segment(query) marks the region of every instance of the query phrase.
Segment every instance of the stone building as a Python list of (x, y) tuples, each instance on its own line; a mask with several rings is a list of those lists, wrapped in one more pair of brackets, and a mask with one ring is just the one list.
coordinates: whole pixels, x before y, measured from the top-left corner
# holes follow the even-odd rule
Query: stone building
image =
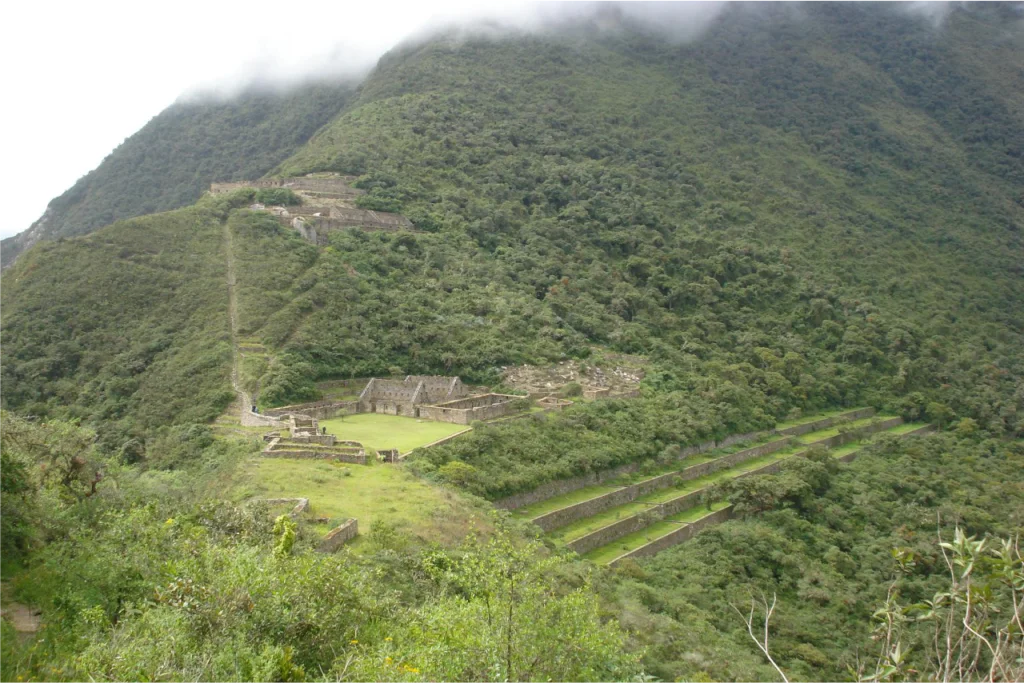
[(468, 396), (468, 389), (458, 377), (428, 376), (407, 376), (403, 380), (371, 379), (358, 399), (358, 412), (371, 412), (412, 417), (420, 417), (420, 406), (444, 402)]
[(442, 402), (435, 405), (428, 405), (419, 407), (419, 416), (436, 421), (467, 425), (475, 421), (499, 418), (516, 411), (516, 401), (529, 400), (519, 396), (489, 393)]

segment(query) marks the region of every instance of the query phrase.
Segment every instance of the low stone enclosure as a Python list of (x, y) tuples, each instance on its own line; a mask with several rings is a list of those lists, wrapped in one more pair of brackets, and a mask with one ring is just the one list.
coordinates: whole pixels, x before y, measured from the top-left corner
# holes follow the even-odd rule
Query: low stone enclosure
[(474, 421), (488, 420), (503, 416), (515, 411), (515, 401), (528, 401), (522, 397), (511, 395), (489, 393), (450, 401), (431, 406), (422, 406), (418, 412), (420, 417), (437, 421), (457, 424), (468, 425)]
[[(331, 530), (321, 541), (317, 548), (317, 552), (333, 552), (358, 535), (358, 526), (356, 518), (349, 518), (339, 526)], [(270, 505), (288, 504), (295, 503), (295, 507), (287, 514), (294, 519), (305, 513), (310, 512), (311, 506), (308, 498), (272, 498), (262, 499), (263, 503)]]
[(322, 540), (316, 551), (327, 553), (334, 552), (347, 542), (355, 538), (358, 534), (358, 524), (356, 518), (351, 518), (328, 533)]
[(303, 415), (290, 414), (289, 419), (289, 437), (282, 436), (280, 432), (270, 432), (263, 437), (268, 443), (261, 453), (265, 457), (309, 459), (325, 459), (348, 463), (366, 465), (367, 455), (361, 443), (354, 441), (340, 441), (333, 435), (320, 433), (318, 419)]
[(268, 505), (289, 504), (295, 503), (293, 509), (288, 513), (290, 517), (295, 518), (310, 510), (310, 503), (308, 498), (273, 498), (261, 500)]
[(548, 411), (559, 411), (574, 404), (574, 401), (563, 399), (553, 396), (546, 396), (537, 400), (537, 406)]

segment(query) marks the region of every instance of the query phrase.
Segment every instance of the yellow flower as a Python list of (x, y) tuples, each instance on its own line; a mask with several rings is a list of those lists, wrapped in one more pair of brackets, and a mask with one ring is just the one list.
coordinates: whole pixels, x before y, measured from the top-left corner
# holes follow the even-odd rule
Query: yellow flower
[(387, 637), (386, 636), (385, 641), (392, 641), (392, 638), (391, 637)]
[(173, 525), (175, 521), (174, 518), (168, 518), (165, 523), (165, 525)]
[(358, 644), (359, 641), (355, 639), (351, 640), (350, 639), (350, 644)]

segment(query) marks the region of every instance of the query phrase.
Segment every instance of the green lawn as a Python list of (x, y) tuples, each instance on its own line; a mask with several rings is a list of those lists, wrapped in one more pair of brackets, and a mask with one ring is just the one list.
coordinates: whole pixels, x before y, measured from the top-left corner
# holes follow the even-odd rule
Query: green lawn
[(610, 485), (595, 485), (579, 489), (514, 510), (514, 516), (532, 519), (552, 511), (588, 500), (621, 488), (620, 486)]
[[(432, 485), (406, 472), (402, 466), (380, 464), (364, 465), (344, 465), (336, 462), (275, 458), (256, 458), (242, 466), (236, 479), (232, 497), (236, 500), (256, 498), (309, 497), (314, 517), (330, 517), (330, 522), (314, 525), (314, 530), (321, 535), (351, 516), (357, 519), (361, 538), (368, 534), (378, 520), (385, 520), (427, 542), (454, 543), (465, 536), (474, 517), (478, 527), (484, 528), (486, 516), (469, 507), (458, 494)], [(358, 537), (352, 544), (357, 550), (365, 540)]]
[(319, 421), (320, 426), (328, 428), (326, 433), (336, 435), (339, 439), (357, 441), (368, 447), (376, 450), (395, 448), (404, 453), (450, 435), (469, 429), (467, 426), (403, 417), (370, 413), (363, 413)]

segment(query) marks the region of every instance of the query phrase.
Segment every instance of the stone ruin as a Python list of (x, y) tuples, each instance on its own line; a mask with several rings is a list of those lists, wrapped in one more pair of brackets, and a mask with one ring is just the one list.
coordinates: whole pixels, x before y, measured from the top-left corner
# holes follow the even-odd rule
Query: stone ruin
[(504, 416), (514, 412), (518, 401), (527, 399), (519, 396), (489, 393), (444, 402), (434, 405), (420, 407), (419, 416), (428, 419), (457, 424), (468, 425), (474, 421), (489, 420)]
[(557, 397), (553, 395), (550, 395), (537, 400), (537, 406), (548, 411), (559, 411), (574, 404), (574, 402), (570, 400)]
[(373, 232), (416, 231), (410, 220), (400, 214), (362, 209), (351, 205), (351, 200), (366, 192), (350, 186), (355, 176), (337, 176), (333, 177), (305, 177), (217, 183), (211, 183), (210, 192), (215, 195), (229, 193), (243, 188), (270, 189), (289, 189), (301, 196), (307, 202), (298, 206), (267, 206), (259, 203), (250, 205), (251, 210), (266, 211), (272, 214), (286, 226), (292, 228), (309, 241), (322, 246), (327, 244), (329, 232), (350, 228)]
[(412, 417), (420, 417), (420, 407), (468, 396), (469, 390), (458, 377), (429, 376), (416, 376), (410, 375), (401, 380), (371, 378), (359, 397), (357, 405), (358, 412), (375, 413)]
[(240, 189), (248, 188), (263, 189), (288, 189), (298, 193), (306, 194), (316, 197), (339, 199), (353, 199), (366, 191), (350, 186), (357, 176), (310, 177), (306, 176), (290, 178), (250, 180), (231, 182), (211, 183), (210, 192), (215, 195), (230, 193)]
[(524, 397), (490, 393), (471, 395), (468, 387), (457, 377), (433, 376), (409, 376), (401, 380), (372, 378), (358, 398), (357, 412), (376, 413), (418, 418), (451, 423), (468, 425), (473, 421), (494, 419), (517, 411)]
[(378, 459), (383, 462), (388, 463), (395, 463), (400, 462), (401, 458), (399, 451), (396, 447), (392, 449), (380, 449), (377, 451)]
[(261, 453), (266, 457), (325, 459), (354, 464), (367, 464), (367, 456), (363, 446), (360, 442), (338, 440), (336, 436), (321, 432), (317, 418), (291, 413), (288, 417), (289, 437), (282, 436), (281, 432), (270, 432), (263, 437), (268, 443)]
[(355, 538), (358, 534), (358, 526), (356, 518), (351, 518), (328, 533), (322, 540), (317, 549), (318, 552), (330, 553), (339, 549), (342, 545)]

